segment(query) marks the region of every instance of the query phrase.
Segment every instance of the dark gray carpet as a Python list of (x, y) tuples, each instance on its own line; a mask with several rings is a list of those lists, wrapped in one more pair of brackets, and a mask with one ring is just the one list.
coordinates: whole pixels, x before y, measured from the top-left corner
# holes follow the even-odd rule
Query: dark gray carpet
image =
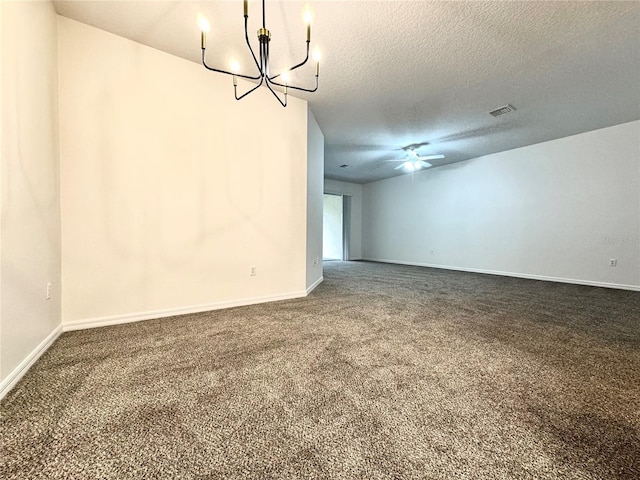
[(640, 293), (413, 267), (353, 262), (326, 264), (325, 282), (307, 298), (63, 334), (2, 403), (0, 476), (4, 478), (242, 478), (619, 479), (640, 479)]

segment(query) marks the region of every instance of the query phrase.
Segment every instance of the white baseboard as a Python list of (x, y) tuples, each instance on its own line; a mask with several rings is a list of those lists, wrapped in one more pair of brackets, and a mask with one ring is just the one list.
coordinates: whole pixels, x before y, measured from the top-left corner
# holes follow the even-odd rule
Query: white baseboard
[(636, 291), (640, 291), (640, 286), (584, 280), (529, 274), (481, 269), (462, 267), (448, 266), (444, 265), (415, 262), (407, 262), (389, 259), (367, 258), (363, 258), (363, 260), (384, 263), (417, 266), (450, 270), (512, 277), (572, 284), (610, 288)]
[(62, 323), (63, 332), (69, 331), (100, 327), (174, 316), (222, 309), (290, 299), (305, 297), (308, 291), (300, 291), (285, 294), (244, 299), (236, 301), (224, 302), (219, 302), (210, 304), (142, 312), (112, 316), (91, 318)]
[(62, 325), (58, 325), (7, 377), (0, 384), (0, 399), (2, 399), (18, 382), (45, 351), (50, 347), (63, 331)]
[(306, 291), (306, 295), (308, 295), (318, 286), (323, 282), (323, 276), (322, 276), (317, 280), (312, 284), (312, 285), (308, 287)]

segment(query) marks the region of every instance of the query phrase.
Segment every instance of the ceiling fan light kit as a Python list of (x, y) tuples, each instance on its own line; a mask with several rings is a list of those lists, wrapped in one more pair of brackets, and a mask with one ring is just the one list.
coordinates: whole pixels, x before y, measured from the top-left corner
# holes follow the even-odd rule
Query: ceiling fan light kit
[(394, 161), (399, 161), (403, 162), (399, 166), (395, 167), (395, 170), (402, 168), (409, 172), (413, 172), (419, 170), (423, 168), (428, 168), (433, 165), (426, 160), (442, 159), (446, 157), (441, 154), (437, 154), (424, 156), (420, 156), (416, 153), (414, 149), (409, 147), (405, 147), (405, 151), (407, 154), (407, 158), (400, 160), (391, 160)]
[(411, 172), (419, 170), (422, 168), (428, 168), (433, 165), (429, 163), (421, 160), (408, 160), (403, 163), (397, 167), (395, 167), (396, 170), (402, 168), (406, 168), (404, 169)]
[[(240, 65), (234, 61), (231, 66), (233, 71), (228, 71), (211, 67), (206, 64), (205, 56), (206, 50), (206, 34), (210, 29), (210, 24), (203, 16), (199, 14), (198, 22), (201, 32), (202, 65), (208, 70), (233, 76), (234, 93), (236, 100), (240, 100), (264, 84), (273, 94), (282, 106), (286, 108), (288, 89), (292, 89), (305, 92), (314, 92), (318, 89), (319, 67), (320, 55), (318, 51), (314, 52), (315, 70), (315, 88), (305, 88), (289, 84), (289, 72), (294, 70), (306, 64), (309, 59), (311, 32), (311, 15), (309, 11), (305, 12), (306, 32), (306, 55), (303, 61), (285, 71), (271, 75), (269, 60), (269, 43), (271, 39), (271, 33), (266, 27), (265, 0), (262, 0), (262, 26), (257, 33), (259, 44), (259, 60), (256, 56), (249, 40), (248, 31), (248, 0), (243, 0), (244, 10), (244, 20), (245, 40), (258, 71), (256, 75), (247, 75), (238, 73)], [(256, 85), (245, 93), (238, 95), (238, 77), (252, 81), (259, 81)], [(274, 86), (281, 87), (284, 99), (275, 91)]]

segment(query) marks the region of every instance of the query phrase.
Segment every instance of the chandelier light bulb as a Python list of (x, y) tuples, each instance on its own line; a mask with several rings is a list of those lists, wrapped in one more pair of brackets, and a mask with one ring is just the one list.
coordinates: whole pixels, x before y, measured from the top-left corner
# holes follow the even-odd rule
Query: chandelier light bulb
[(314, 61), (318, 63), (321, 59), (321, 54), (320, 50), (316, 48), (315, 50), (314, 48), (313, 57), (312, 55), (313, 61)]
[(205, 16), (201, 14), (198, 14), (197, 18), (197, 22), (198, 26), (201, 31), (202, 32), (207, 33), (211, 30), (211, 26), (209, 22)]
[(304, 20), (304, 22), (306, 25), (310, 25), (312, 23), (313, 17), (312, 13), (310, 9), (306, 9), (303, 16)]
[(290, 75), (288, 71), (286, 71), (281, 74), (281, 77), (285, 84), (288, 84), (290, 81)]
[(305, 12), (304, 17), (304, 21), (306, 25), (306, 40), (308, 44), (310, 42), (311, 30), (312, 14), (311, 12), (308, 8)]
[(240, 65), (238, 61), (234, 59), (231, 59), (229, 64), (230, 66), (230, 70), (234, 73), (238, 73), (240, 69)]

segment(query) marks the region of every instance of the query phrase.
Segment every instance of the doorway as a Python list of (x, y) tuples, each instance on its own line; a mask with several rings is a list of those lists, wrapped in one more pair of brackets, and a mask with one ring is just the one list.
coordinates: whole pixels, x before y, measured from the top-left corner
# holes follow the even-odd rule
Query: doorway
[(323, 207), (323, 261), (342, 260), (348, 260), (349, 256), (350, 207), (351, 196), (336, 194), (329, 194), (325, 193)]

